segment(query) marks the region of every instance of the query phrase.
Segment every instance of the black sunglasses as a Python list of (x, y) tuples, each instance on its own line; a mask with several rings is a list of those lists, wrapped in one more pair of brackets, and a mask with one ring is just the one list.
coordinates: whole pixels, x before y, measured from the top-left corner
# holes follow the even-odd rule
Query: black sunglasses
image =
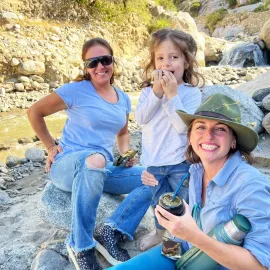
[(97, 67), (99, 62), (104, 66), (106, 66), (112, 64), (113, 60), (113, 56), (109, 55), (105, 55), (103, 56), (95, 57), (87, 59), (84, 64), (86, 66), (84, 67), (91, 68), (95, 68)]

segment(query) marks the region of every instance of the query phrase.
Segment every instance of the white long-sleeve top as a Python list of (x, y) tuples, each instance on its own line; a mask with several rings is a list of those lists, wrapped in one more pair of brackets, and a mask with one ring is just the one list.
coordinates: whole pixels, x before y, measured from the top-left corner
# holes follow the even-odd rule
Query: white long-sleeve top
[(138, 124), (142, 126), (142, 148), (141, 163), (145, 166), (157, 166), (174, 165), (183, 162), (185, 159), (184, 155), (187, 145), (187, 128), (186, 126), (176, 112), (176, 110), (182, 110), (193, 114), (200, 104), (201, 102), (201, 92), (198, 87), (193, 87), (187, 84), (178, 85), (178, 94), (169, 100), (165, 95), (160, 99), (155, 95), (151, 87), (144, 88), (140, 96), (138, 105), (135, 111), (135, 117)]

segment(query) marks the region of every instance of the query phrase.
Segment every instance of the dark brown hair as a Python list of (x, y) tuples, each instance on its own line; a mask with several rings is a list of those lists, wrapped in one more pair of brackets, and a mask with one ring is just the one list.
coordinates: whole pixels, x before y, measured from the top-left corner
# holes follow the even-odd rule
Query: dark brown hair
[[(93, 38), (87, 41), (83, 44), (82, 51), (82, 60), (85, 61), (86, 59), (86, 54), (89, 49), (90, 48), (99, 45), (105, 47), (109, 52), (112, 57), (114, 55), (113, 50), (109, 43), (105, 39), (97, 37), (98, 38)], [(86, 80), (91, 81), (91, 77), (89, 73), (87, 71), (86, 73), (86, 68), (84, 68), (84, 74), (82, 77), (81, 75), (76, 78), (76, 81)], [(109, 83), (113, 84), (114, 80), (114, 73), (113, 73)], [(115, 61), (113, 57), (113, 62), (115, 65)]]
[(191, 35), (182, 31), (168, 28), (164, 28), (157, 31), (152, 34), (152, 36), (149, 47), (149, 62), (146, 64), (144, 72), (145, 81), (141, 85), (141, 87), (145, 87), (150, 86), (151, 78), (151, 74), (155, 67), (155, 50), (162, 42), (166, 40), (170, 40), (174, 44), (175, 48), (184, 54), (186, 62), (189, 66), (184, 72), (183, 77), (183, 81), (193, 86), (197, 86), (201, 77), (204, 84), (204, 79), (202, 75), (198, 72), (193, 69), (199, 66), (196, 60), (197, 46), (195, 41)]
[[(250, 164), (252, 164), (254, 160), (253, 156), (251, 152), (247, 151), (237, 144), (237, 136), (233, 129), (232, 130), (229, 126), (229, 129), (231, 129), (233, 133), (233, 137), (234, 135), (236, 139), (236, 146), (233, 150), (231, 147), (230, 150), (228, 153), (228, 157), (232, 156), (235, 152), (239, 151), (242, 157), (244, 157), (246, 161)], [(193, 164), (201, 162), (201, 161), (200, 157), (196, 154), (192, 147), (192, 145), (188, 145), (188, 147), (185, 154), (186, 160)], [(189, 125), (187, 135), (189, 141), (193, 124), (193, 120)]]

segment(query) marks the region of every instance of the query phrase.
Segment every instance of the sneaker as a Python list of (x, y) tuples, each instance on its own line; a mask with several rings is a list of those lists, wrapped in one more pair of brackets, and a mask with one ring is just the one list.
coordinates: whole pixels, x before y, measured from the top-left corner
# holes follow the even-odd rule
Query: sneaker
[(77, 270), (102, 270), (102, 268), (97, 259), (95, 255), (95, 250), (94, 248), (83, 251), (76, 254), (75, 253), (69, 245), (67, 245), (67, 249), (69, 256), (73, 263), (76, 269)]
[(126, 261), (130, 259), (130, 257), (127, 251), (119, 246), (122, 241), (123, 243), (123, 235), (118, 231), (113, 229), (109, 226), (108, 225), (104, 225), (103, 227), (96, 229), (95, 234), (95, 239), (97, 242), (96, 248), (104, 257), (111, 265), (116, 265), (122, 262)]

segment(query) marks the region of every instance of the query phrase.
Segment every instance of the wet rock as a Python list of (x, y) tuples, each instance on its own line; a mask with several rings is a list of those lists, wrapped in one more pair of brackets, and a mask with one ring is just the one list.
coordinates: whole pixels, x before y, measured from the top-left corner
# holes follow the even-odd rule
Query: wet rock
[(67, 268), (70, 264), (68, 260), (56, 252), (52, 250), (42, 250), (42, 251), (38, 253), (38, 254), (33, 261), (31, 265), (31, 270), (42, 270), (47, 269), (62, 270), (66, 270)]
[(34, 162), (43, 162), (45, 158), (45, 155), (43, 150), (38, 148), (31, 148), (27, 149), (25, 153), (25, 157), (26, 159), (31, 161)]
[(206, 86), (203, 90), (203, 101), (208, 97), (213, 94), (218, 93), (224, 94), (230, 97), (236, 101), (240, 102), (241, 119), (242, 124), (243, 124), (252, 128), (258, 133), (259, 133), (263, 131), (262, 122), (264, 115), (262, 111), (257, 107), (253, 99), (244, 94), (239, 91), (235, 91), (231, 88), (227, 86), (221, 85), (215, 85), (213, 86)]
[(11, 168), (19, 164), (20, 162), (20, 158), (16, 156), (8, 156), (6, 160), (6, 166), (10, 168)]

